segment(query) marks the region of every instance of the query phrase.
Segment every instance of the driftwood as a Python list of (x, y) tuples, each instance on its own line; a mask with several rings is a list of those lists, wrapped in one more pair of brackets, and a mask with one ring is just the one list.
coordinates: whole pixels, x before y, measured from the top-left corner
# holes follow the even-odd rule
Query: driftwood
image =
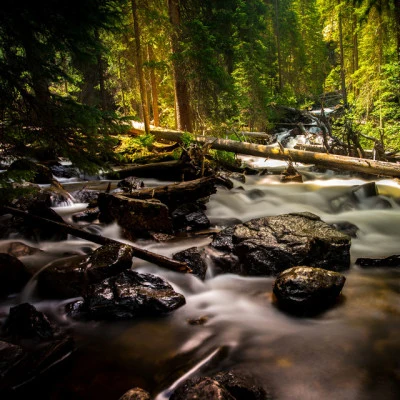
[(217, 177), (213, 176), (209, 176), (186, 182), (184, 182), (152, 188), (143, 188), (139, 190), (134, 190), (129, 193), (124, 194), (124, 196), (137, 199), (144, 200), (154, 198), (159, 200), (171, 209), (175, 209), (177, 205), (194, 202), (199, 199), (208, 197), (212, 194), (216, 192)]
[[(41, 225), (52, 227), (56, 227), (64, 232), (72, 235), (101, 245), (112, 244), (121, 244), (121, 242), (85, 231), (68, 224), (57, 222), (28, 213), (9, 206), (4, 206), (0, 209), (5, 212)], [(130, 245), (133, 250), (134, 256), (143, 260), (148, 261), (165, 268), (179, 272), (191, 272), (191, 269), (186, 264), (152, 252)]]
[[(274, 146), (261, 145), (203, 136), (195, 136), (194, 141), (201, 143), (211, 143), (212, 148), (240, 154), (244, 154), (267, 158), (271, 158), (308, 164), (315, 164), (327, 168), (338, 169), (375, 175), (394, 177), (400, 177), (400, 165), (393, 163), (380, 161), (376, 161), (352, 157), (298, 150), (288, 149), (284, 149)], [(156, 137), (167, 140), (180, 142), (182, 133), (178, 131), (156, 130), (151, 131)]]

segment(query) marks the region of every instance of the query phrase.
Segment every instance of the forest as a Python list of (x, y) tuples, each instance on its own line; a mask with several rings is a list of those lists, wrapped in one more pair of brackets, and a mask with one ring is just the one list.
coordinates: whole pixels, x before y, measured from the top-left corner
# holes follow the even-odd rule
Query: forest
[(177, 0), (73, 0), (67, 3), (49, 0), (15, 2), (6, 0), (0, 14), (0, 73), (1, 157), (28, 155), (40, 158), (66, 157), (82, 169), (93, 170), (110, 161), (124, 161), (135, 148), (135, 142), (117, 136), (131, 126), (131, 121), (142, 121), (148, 136), (151, 126), (219, 136), (242, 130), (268, 132), (279, 119), (276, 106), (281, 105), (307, 110), (331, 107), (341, 108), (340, 117), (333, 122), (332, 131), (340, 139), (360, 149), (370, 149), (377, 145), (388, 151), (397, 151), (400, 147), (398, 132), (400, 121), (400, 0), (223, 0), (219, 1)]

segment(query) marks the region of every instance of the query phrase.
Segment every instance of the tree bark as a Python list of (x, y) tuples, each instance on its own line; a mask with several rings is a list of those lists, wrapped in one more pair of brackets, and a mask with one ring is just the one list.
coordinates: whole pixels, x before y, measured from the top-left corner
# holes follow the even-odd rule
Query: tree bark
[[(44, 218), (14, 208), (12, 207), (4, 206), (0, 208), (5, 212), (21, 218), (26, 219), (39, 225), (43, 225), (54, 228), (55, 227), (64, 231), (64, 232), (80, 238), (86, 240), (102, 245), (113, 244), (124, 244), (115, 240), (85, 231), (68, 224), (57, 222)], [(143, 260), (148, 261), (165, 268), (180, 272), (192, 272), (186, 264), (146, 250), (130, 245), (133, 250), (134, 256)]]
[[(346, 82), (344, 56), (343, 34), (343, 28), (342, 13), (341, 9), (339, 8), (338, 20), (339, 30), (339, 37), (340, 59), (340, 64), (341, 86), (341, 90), (343, 99), (343, 103), (346, 108), (347, 104), (347, 95)], [(341, 8), (341, 0), (338, 0), (338, 4)]]
[(148, 103), (147, 94), (144, 77), (143, 68), (143, 61), (141, 43), (141, 34), (138, 16), (136, 0), (131, 0), (132, 11), (134, 27), (135, 41), (135, 47), (136, 65), (139, 82), (141, 100), (144, 124), (146, 134), (150, 134), (150, 123), (148, 107)]
[(125, 197), (133, 198), (143, 200), (154, 198), (159, 200), (164, 204), (165, 204), (172, 210), (181, 204), (194, 202), (199, 199), (208, 197), (216, 192), (216, 186), (217, 180), (215, 176), (209, 176), (190, 181), (151, 188), (145, 188), (138, 190), (134, 190), (128, 194), (124, 194)]
[(179, 0), (168, 0), (169, 13), (170, 21), (172, 25), (172, 32), (171, 41), (173, 56), (174, 54), (173, 61), (174, 82), (176, 106), (175, 107), (177, 126), (178, 130), (193, 132), (192, 115), (189, 97), (189, 90), (186, 77), (184, 72), (182, 63), (179, 59), (182, 53), (180, 44), (179, 43), (179, 31), (181, 22)]
[[(151, 84), (152, 104), (153, 114), (154, 126), (159, 127), (160, 125), (159, 117), (158, 100), (158, 95), (157, 80), (155, 72), (153, 67), (150, 64), (150, 80)], [(154, 54), (152, 46), (148, 43), (148, 61), (151, 62), (155, 60), (154, 58)]]
[[(379, 175), (391, 177), (400, 177), (400, 164), (379, 161), (375, 161), (359, 158), (298, 150), (286, 149), (282, 149), (278, 147), (239, 142), (204, 136), (195, 136), (194, 140), (199, 143), (211, 143), (211, 147), (215, 149), (227, 151), (239, 154), (244, 154), (267, 158), (277, 159), (308, 164), (315, 164), (322, 167), (345, 170), (364, 173), (374, 175)], [(156, 138), (180, 142), (182, 133), (177, 131), (155, 130), (151, 132)]]

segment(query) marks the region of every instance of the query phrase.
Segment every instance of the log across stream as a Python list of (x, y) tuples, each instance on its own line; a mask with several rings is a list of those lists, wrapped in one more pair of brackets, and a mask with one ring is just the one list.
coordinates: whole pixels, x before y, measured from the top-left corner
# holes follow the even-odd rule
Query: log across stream
[[(304, 399), (394, 400), (400, 397), (399, 371), (400, 343), (398, 336), (400, 329), (400, 270), (393, 268), (375, 268), (363, 269), (354, 263), (358, 257), (384, 257), (399, 253), (400, 231), (400, 186), (392, 179), (376, 179), (378, 195), (371, 195), (361, 189), (366, 180), (329, 173), (316, 174), (304, 169), (304, 183), (281, 184), (279, 175), (247, 176), (245, 184), (235, 181), (233, 190), (221, 188), (209, 198), (206, 213), (216, 231), (233, 223), (263, 216), (305, 211), (315, 213), (328, 223), (353, 223), (358, 229), (351, 245), (351, 268), (344, 273), (347, 279), (343, 291), (343, 302), (317, 317), (302, 319), (290, 316), (277, 309), (271, 301), (273, 277), (242, 277), (234, 274), (216, 275), (210, 258), (205, 281), (160, 267), (149, 261), (134, 259), (134, 266), (140, 272), (150, 272), (166, 278), (178, 292), (185, 296), (187, 304), (168, 316), (119, 322), (95, 322), (73, 321), (62, 310), (66, 300), (41, 299), (35, 290), (35, 280), (31, 281), (22, 293), (3, 300), (0, 307), (2, 321), (11, 306), (27, 300), (46, 313), (73, 334), (77, 349), (67, 362), (52, 370), (29, 392), (42, 398), (63, 399), (118, 399), (129, 389), (138, 386), (148, 391), (155, 400), (168, 399), (173, 389), (184, 377), (206, 375), (233, 368), (246, 370), (255, 376), (274, 394), (274, 398), (283, 400)], [(20, 259), (32, 268), (43, 267), (45, 263), (76, 253), (82, 254), (98, 246), (77, 238), (70, 238), (62, 243), (43, 242), (31, 245), (40, 247), (45, 253), (24, 256)], [(213, 239), (211, 234), (181, 237), (165, 243), (140, 239), (131, 245), (168, 257), (181, 250), (196, 246), (204, 249)], [(119, 227), (115, 223), (105, 226), (94, 223), (92, 231), (114, 240), (124, 241)], [(56, 209), (69, 222), (78, 205)], [(3, 249), (16, 238), (0, 241)]]

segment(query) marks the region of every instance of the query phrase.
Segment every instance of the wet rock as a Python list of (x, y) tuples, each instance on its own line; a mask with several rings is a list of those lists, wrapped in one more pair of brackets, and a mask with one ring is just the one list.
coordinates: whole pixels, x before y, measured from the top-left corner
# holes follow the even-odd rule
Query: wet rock
[(8, 338), (12, 338), (13, 341), (17, 340), (18, 341), (25, 339), (36, 341), (41, 341), (54, 338), (55, 333), (55, 329), (54, 327), (44, 313), (37, 311), (35, 307), (28, 303), (24, 303), (11, 308), (3, 327), (3, 335)]
[(68, 165), (63, 165), (59, 163), (55, 163), (49, 166), (51, 170), (53, 175), (57, 177), (65, 178), (69, 179), (74, 178), (78, 178), (79, 176), (79, 172), (75, 167)]
[(56, 181), (54, 180), (53, 179), (52, 183), (49, 188), (47, 188), (43, 189), (44, 192), (49, 195), (50, 203), (51, 203), (51, 207), (66, 206), (71, 205), (75, 202), (75, 200), (71, 194), (62, 187), (63, 186)]
[(149, 393), (144, 390), (140, 388), (133, 388), (128, 391), (122, 396), (121, 396), (119, 400), (151, 400), (151, 397)]
[(97, 200), (100, 192), (96, 190), (91, 190), (84, 188), (82, 188), (82, 189), (74, 191), (71, 194), (76, 201), (82, 203), (89, 203), (90, 205), (95, 204), (97, 204)]
[(251, 199), (251, 200), (255, 200), (259, 199), (264, 198), (266, 194), (263, 190), (259, 189), (252, 189), (248, 191), (246, 191), (246, 193), (247, 197)]
[(356, 225), (349, 222), (343, 221), (344, 222), (339, 222), (331, 224), (330, 225), (335, 229), (341, 232), (346, 235), (351, 236), (349, 237), (355, 238), (357, 237), (357, 233), (359, 229)]
[(131, 268), (132, 264), (133, 251), (130, 246), (122, 244), (112, 244), (101, 246), (88, 256), (84, 255), (75, 256), (56, 261), (51, 264), (38, 275), (38, 288), (41, 295), (45, 297), (58, 298), (68, 298), (82, 296), (85, 289), (88, 284), (99, 282), (106, 278), (116, 275), (125, 270)]
[(129, 193), (133, 191), (134, 190), (139, 190), (144, 187), (145, 187), (145, 185), (143, 181), (132, 176), (130, 176), (118, 182), (117, 186), (118, 188), (122, 188), (124, 192), (128, 192)]
[(112, 195), (101, 193), (98, 199), (98, 203), (100, 211), (99, 219), (103, 222), (108, 223), (115, 221), (122, 227), (124, 236), (130, 240), (140, 237), (149, 237), (149, 232), (153, 232), (172, 233), (172, 221), (169, 215), (169, 211), (167, 206), (156, 199), (148, 200), (141, 200), (129, 198), (121, 195)]
[(179, 261), (185, 262), (191, 269), (193, 274), (200, 278), (202, 280), (204, 280), (206, 275), (207, 269), (207, 265), (204, 259), (204, 251), (201, 250), (195, 247), (191, 247), (180, 252), (173, 254), (173, 259)]
[(85, 293), (83, 302), (78, 302), (68, 307), (70, 316), (77, 318), (84, 318), (98, 320), (117, 320), (128, 319), (146, 316), (155, 316), (164, 314), (175, 310), (185, 304), (185, 300), (184, 296), (174, 291), (171, 285), (161, 278), (150, 274), (140, 274), (135, 271), (129, 270), (96, 284), (90, 285)]
[(21, 290), (29, 280), (32, 276), (25, 267), (25, 265), (17, 258), (11, 255), (4, 253), (0, 253), (0, 296), (4, 296), (21, 291)]
[(171, 213), (174, 229), (178, 231), (187, 230), (193, 230), (195, 231), (210, 228), (210, 222), (208, 218), (203, 211), (204, 207), (203, 205), (196, 203), (188, 203), (178, 207)]
[(400, 255), (394, 255), (384, 258), (358, 258), (354, 264), (358, 265), (363, 268), (368, 268), (385, 267), (396, 268), (400, 267)]
[(248, 222), (227, 228), (216, 235), (211, 246), (219, 250), (232, 253), (238, 257), (240, 264), (240, 273), (244, 275), (275, 275), (293, 266), (300, 265), (305, 265), (337, 271), (348, 269), (350, 265), (350, 237), (336, 230), (324, 222), (316, 215), (309, 213), (296, 213), (255, 219)]
[(209, 319), (209, 316), (205, 315), (197, 318), (192, 318), (187, 320), (188, 324), (191, 325), (195, 326), (199, 326), (203, 325), (207, 323)]
[(95, 208), (88, 208), (81, 212), (72, 215), (72, 220), (75, 222), (92, 222), (99, 218), (100, 211), (98, 207), (93, 207)]
[(17, 258), (31, 255), (39, 253), (40, 253), (44, 252), (38, 248), (32, 247), (22, 242), (14, 241), (16, 242), (13, 241), (9, 242), (4, 242), (0, 244), (0, 252), (2, 253), (6, 253)]
[(184, 384), (177, 388), (174, 392), (170, 397), (170, 400), (196, 400), (200, 399), (209, 400), (236, 400), (220, 383), (213, 379), (208, 377), (203, 378), (189, 379)]
[(297, 266), (286, 270), (279, 274), (273, 286), (273, 292), (276, 297), (278, 306), (288, 312), (301, 315), (313, 315), (326, 309), (335, 303), (344, 285), (346, 278), (339, 273), (318, 268), (302, 266)]
[(223, 387), (227, 389), (230, 394), (237, 400), (266, 400), (272, 398), (266, 391), (255, 379), (254, 377), (246, 373), (238, 371), (229, 371), (225, 372), (221, 372), (214, 376), (213, 379), (220, 383)]
[(206, 399), (252, 400), (267, 400), (272, 398), (256, 381), (251, 375), (238, 371), (229, 371), (225, 372), (221, 372), (211, 377), (192, 378), (185, 381), (182, 385), (177, 388), (170, 398), (170, 400)]

